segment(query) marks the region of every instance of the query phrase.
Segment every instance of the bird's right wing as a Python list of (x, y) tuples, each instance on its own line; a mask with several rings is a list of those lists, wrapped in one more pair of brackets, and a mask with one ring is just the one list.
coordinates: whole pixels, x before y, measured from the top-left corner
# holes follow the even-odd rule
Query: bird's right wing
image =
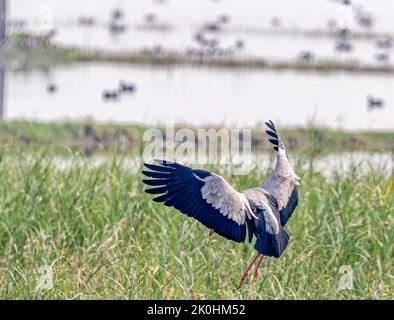
[(249, 226), (247, 220), (254, 216), (247, 199), (245, 195), (236, 191), (223, 177), (203, 170), (194, 170), (188, 167), (175, 163), (164, 161), (156, 161), (161, 165), (144, 164), (151, 171), (142, 171), (144, 175), (153, 179), (142, 180), (146, 184), (155, 188), (145, 190), (147, 193), (160, 195), (152, 200), (163, 203), (167, 206), (173, 207), (179, 210), (183, 213), (197, 220), (220, 235), (228, 239), (238, 242), (244, 242), (246, 237), (246, 227)]

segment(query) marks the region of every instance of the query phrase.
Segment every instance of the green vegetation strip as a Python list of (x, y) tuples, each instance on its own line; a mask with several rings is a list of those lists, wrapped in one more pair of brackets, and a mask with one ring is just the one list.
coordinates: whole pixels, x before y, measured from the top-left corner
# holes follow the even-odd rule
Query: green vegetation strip
[[(43, 146), (56, 152), (69, 148), (76, 151), (82, 151), (90, 154), (94, 152), (111, 152), (116, 147), (121, 146), (123, 150), (133, 152), (140, 151), (143, 133), (149, 128), (134, 124), (127, 125), (111, 124), (100, 124), (88, 121), (84, 122), (71, 122), (49, 123), (18, 121), (0, 121), (0, 142), (3, 147), (9, 146), (32, 149)], [(281, 133), (288, 150), (315, 155), (322, 153), (349, 151), (394, 152), (394, 132), (354, 132), (338, 131), (311, 126), (306, 128), (282, 128)], [(272, 150), (262, 126), (257, 126), (252, 131), (252, 146), (254, 150)], [(197, 128), (185, 125), (181, 127), (191, 128), (197, 134)], [(219, 126), (216, 130), (220, 130)]]
[[(297, 60), (291, 61), (270, 61), (263, 58), (253, 57), (247, 57), (243, 58), (235, 57), (211, 57), (203, 56), (198, 58), (189, 56), (184, 53), (175, 51), (166, 51), (159, 54), (138, 51), (125, 53), (117, 53), (100, 50), (83, 50), (73, 47), (68, 47), (52, 44), (49, 37), (36, 37), (26, 34), (15, 34), (8, 37), (10, 44), (9, 49), (2, 49), (0, 52), (0, 60), (17, 67), (19, 65), (22, 69), (26, 67), (47, 68), (55, 64), (63, 64), (83, 62), (105, 62), (144, 65), (171, 66), (201, 66), (221, 68), (269, 69), (274, 70), (287, 70), (325, 72), (343, 71), (348, 72), (394, 74), (394, 66), (391, 64), (362, 64), (356, 61), (352, 61), (344, 62), (332, 60), (314, 60), (310, 62), (306, 62)], [(32, 42), (34, 42), (34, 47), (30, 47)]]

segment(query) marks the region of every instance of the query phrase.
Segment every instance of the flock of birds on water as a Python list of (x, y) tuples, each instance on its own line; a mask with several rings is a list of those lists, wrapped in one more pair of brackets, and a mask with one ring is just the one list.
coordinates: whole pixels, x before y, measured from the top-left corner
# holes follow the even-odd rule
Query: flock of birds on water
[[(121, 97), (122, 95), (135, 93), (137, 88), (135, 83), (127, 82), (123, 80), (120, 80), (117, 87), (115, 88), (108, 89), (104, 89), (102, 92), (102, 96), (103, 100), (108, 101), (118, 101)], [(47, 89), (48, 94), (55, 94), (58, 90), (58, 86), (55, 82), (51, 82), (47, 84), (47, 86), (46, 91)]]
[[(219, 14), (215, 20), (205, 22), (192, 36), (194, 44), (186, 47), (186, 55), (190, 58), (196, 57), (201, 58), (206, 57), (210, 58), (217, 57), (224, 57), (233, 56), (241, 52), (246, 47), (246, 41), (241, 38), (235, 39), (233, 44), (225, 46), (221, 45), (218, 35), (231, 21), (231, 16), (227, 14)], [(338, 26), (337, 20), (330, 19), (327, 23), (328, 29), (337, 35), (334, 44), (334, 49), (337, 53), (344, 54), (352, 52), (355, 49), (350, 36), (350, 28)], [(357, 24), (366, 29), (371, 28), (374, 23), (374, 18), (365, 8), (354, 4), (349, 0), (331, 0), (351, 8)], [(382, 36), (376, 40), (375, 46), (377, 51), (373, 57), (375, 61), (384, 63), (390, 61), (390, 51), (394, 46), (394, 39), (390, 36)], [(125, 32), (129, 29), (124, 18), (124, 14), (123, 10), (119, 8), (115, 8), (111, 13), (108, 23), (108, 28), (112, 35), (117, 35)], [(143, 22), (138, 26), (142, 29), (156, 29), (160, 30), (171, 29), (171, 25), (161, 22), (155, 13), (146, 13), (143, 18)], [(162, 46), (158, 44), (154, 44), (151, 48), (147, 47), (141, 49), (142, 53), (156, 55), (160, 55), (164, 50)], [(95, 18), (91, 16), (80, 16), (77, 21), (80, 26), (93, 26), (97, 23)], [(310, 62), (314, 60), (315, 54), (309, 50), (304, 50), (298, 55), (298, 59), (305, 62)], [(280, 17), (272, 17), (270, 24), (273, 29), (279, 30), (282, 24)], [(168, 1), (155, 1), (159, 4), (164, 4)]]
[(124, 94), (131, 94), (135, 92), (136, 90), (136, 85), (133, 83), (128, 83), (123, 80), (120, 80), (118, 87), (113, 89), (105, 89), (102, 94), (103, 99), (106, 100), (112, 100), (116, 101)]
[[(231, 16), (226, 14), (222, 14), (217, 16), (214, 20), (205, 22), (192, 36), (195, 45), (186, 47), (186, 52), (187, 56), (200, 58), (205, 57), (222, 57), (233, 56), (240, 53), (246, 47), (246, 41), (241, 38), (235, 39), (233, 45), (227, 46), (221, 46), (219, 36), (220, 32), (231, 22)], [(351, 41), (351, 31), (347, 28), (341, 28), (337, 26), (336, 21), (330, 20), (328, 23), (328, 28), (336, 31), (337, 36), (334, 44), (335, 50), (339, 53), (345, 54), (354, 50), (354, 46)], [(117, 102), (123, 94), (132, 94), (136, 92), (136, 84), (127, 82), (120, 80), (117, 88), (111, 88), (103, 89), (101, 98), (105, 101)], [(125, 16), (124, 11), (120, 8), (115, 8), (111, 11), (108, 23), (109, 31), (114, 35), (126, 32), (128, 27), (125, 21)], [(377, 51), (374, 57), (376, 61), (383, 62), (388, 62), (390, 58), (390, 52), (394, 45), (394, 41), (392, 37), (388, 36), (384, 36), (377, 39), (375, 43), (375, 47)], [(343, 5), (352, 7), (357, 23), (365, 28), (370, 28), (373, 23), (373, 17), (370, 13), (360, 6), (356, 6), (349, 0), (333, 0)], [(153, 29), (156, 28), (161, 29), (170, 27), (161, 22), (155, 14), (151, 13), (144, 14), (142, 27)], [(384, 99), (368, 94), (366, 100), (367, 111), (379, 110), (383, 108), (385, 104)], [(81, 26), (94, 26), (97, 22), (93, 16), (78, 16), (77, 23)], [(315, 55), (312, 51), (306, 50), (299, 53), (298, 60), (301, 62), (313, 62)], [(156, 44), (149, 48), (144, 48), (141, 53), (158, 55), (164, 50), (161, 46)], [(270, 22), (272, 28), (280, 28), (282, 23), (281, 19), (277, 17), (273, 17)], [(52, 94), (57, 93), (58, 87), (56, 84), (51, 82), (47, 86), (47, 93)], [(169, 1), (164, 0), (156, 0), (155, 3), (163, 5)]]
[[(103, 100), (108, 101), (112, 101), (116, 102), (120, 99), (122, 95), (127, 94), (131, 94), (135, 93), (137, 88), (135, 84), (126, 82), (124, 80), (120, 80), (117, 88), (107, 89), (103, 89), (102, 96)], [(370, 111), (382, 109), (385, 105), (385, 101), (381, 98), (372, 96), (373, 95), (367, 95), (367, 110)], [(47, 84), (47, 90), (48, 94), (53, 94), (57, 92), (58, 88), (57, 84), (52, 82)]]
[[(232, 44), (223, 45), (219, 36), (222, 31), (231, 24), (232, 17), (228, 14), (219, 14), (216, 18), (205, 22), (200, 25), (198, 30), (191, 35), (192, 45), (186, 46), (184, 54), (189, 58), (207, 58), (235, 56), (243, 51), (247, 44), (246, 40), (242, 38), (235, 38)], [(327, 21), (327, 29), (336, 36), (333, 45), (334, 51), (342, 55), (349, 54), (355, 50), (355, 45), (351, 40), (351, 30), (346, 26), (341, 26), (337, 19), (331, 19)], [(327, 0), (338, 4), (350, 8), (355, 22), (361, 27), (366, 30), (371, 29), (375, 22), (374, 16), (367, 10), (363, 7), (355, 4), (350, 0)], [(105, 24), (108, 30), (114, 37), (127, 32), (129, 28), (124, 10), (120, 7), (116, 7), (111, 10), (108, 19)], [(379, 63), (389, 63), (391, 50), (394, 46), (394, 40), (392, 36), (388, 35), (381, 35), (375, 42), (375, 52), (372, 58)], [(145, 30), (171, 30), (171, 24), (161, 21), (157, 14), (152, 12), (148, 12), (143, 15), (141, 21), (136, 27)], [(81, 15), (76, 18), (77, 25), (81, 27), (93, 27), (103, 23), (94, 16), (90, 15)], [(166, 51), (161, 45), (156, 43), (151, 46), (141, 48), (141, 53), (155, 55), (160, 55)], [(316, 54), (311, 50), (304, 50), (299, 53), (296, 59), (302, 62), (313, 62), (316, 58)], [(273, 16), (270, 21), (270, 25), (273, 30), (280, 31), (283, 23), (279, 17)], [(26, 21), (19, 20), (13, 22), (14, 26), (22, 28), (26, 25)], [(171, 1), (165, 0), (151, 0), (158, 5), (166, 5)], [(53, 36), (57, 33), (56, 30), (52, 30), (49, 35)], [(210, 1), (220, 2), (221, 1), (215, 0)]]
[[(336, 52), (343, 54), (349, 53), (354, 50), (354, 45), (351, 41), (351, 30), (346, 26), (338, 26), (336, 20), (328, 20), (328, 30), (335, 30), (336, 35), (336, 39), (334, 43), (334, 48)], [(351, 0), (332, 0), (350, 8), (357, 24), (365, 29), (370, 29), (374, 23), (374, 18), (365, 8), (353, 4)], [(394, 45), (394, 39), (388, 35), (382, 35), (375, 42), (375, 49), (377, 50), (373, 57), (376, 62), (386, 63), (390, 61), (390, 52)], [(300, 52), (299, 59), (304, 61), (311, 62), (315, 57), (312, 51), (307, 51)]]

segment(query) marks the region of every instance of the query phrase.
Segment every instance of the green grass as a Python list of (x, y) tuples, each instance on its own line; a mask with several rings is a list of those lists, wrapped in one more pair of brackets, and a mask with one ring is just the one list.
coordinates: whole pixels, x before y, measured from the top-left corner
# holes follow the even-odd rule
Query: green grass
[[(104, 299), (242, 299), (343, 299), (393, 299), (394, 285), (393, 267), (394, 231), (394, 198), (392, 194), (384, 197), (390, 178), (383, 170), (371, 168), (369, 175), (360, 175), (356, 167), (350, 173), (335, 172), (329, 180), (318, 173), (296, 169), (302, 180), (300, 188), (300, 204), (286, 228), (291, 237), (289, 246), (280, 260), (266, 258), (263, 264), (261, 276), (255, 284), (248, 283), (241, 291), (237, 286), (243, 270), (254, 254), (253, 244), (237, 244), (216, 235), (208, 239), (208, 230), (197, 222), (172, 209), (152, 202), (145, 192), (140, 176), (123, 167), (118, 156), (98, 167), (81, 164), (59, 171), (54, 157), (42, 150), (33, 154), (4, 148), (0, 154), (0, 288), (0, 298), (11, 299), (91, 299), (95, 298)], [(226, 176), (238, 190), (257, 185), (268, 175), (256, 171), (246, 176)], [(51, 265), (53, 272), (53, 289), (36, 291), (40, 265)], [(337, 290), (343, 264), (351, 266), (354, 274), (354, 289), (345, 291)]]

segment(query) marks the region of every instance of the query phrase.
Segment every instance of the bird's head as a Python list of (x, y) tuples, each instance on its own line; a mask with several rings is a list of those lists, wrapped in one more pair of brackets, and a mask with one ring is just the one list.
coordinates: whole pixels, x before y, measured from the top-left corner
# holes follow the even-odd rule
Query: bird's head
[(274, 124), (270, 119), (267, 123), (266, 121), (265, 123), (268, 128), (266, 131), (269, 137), (269, 142), (271, 142), (274, 146), (274, 150), (278, 152), (280, 154), (286, 154), (286, 152), (285, 147), (281, 138)]

